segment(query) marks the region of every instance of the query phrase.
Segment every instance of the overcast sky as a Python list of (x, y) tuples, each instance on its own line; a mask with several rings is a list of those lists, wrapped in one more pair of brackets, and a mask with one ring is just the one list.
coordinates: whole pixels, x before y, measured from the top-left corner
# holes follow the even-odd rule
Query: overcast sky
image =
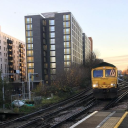
[(65, 11), (69, 11), (72, 12), (74, 16), (77, 20), (80, 25), (87, 36), (91, 36), (93, 39), (93, 49), (98, 52), (99, 58), (103, 58), (106, 61), (115, 64), (118, 68), (122, 70), (128, 67), (128, 13), (128, 0), (0, 0), (0, 23), (2, 31), (10, 35), (23, 41), (25, 41), (24, 16), (30, 14), (37, 14), (45, 12)]

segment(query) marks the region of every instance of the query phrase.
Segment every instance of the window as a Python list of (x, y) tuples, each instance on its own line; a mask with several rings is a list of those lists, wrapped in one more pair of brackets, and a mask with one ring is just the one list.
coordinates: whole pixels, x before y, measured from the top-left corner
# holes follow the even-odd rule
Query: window
[(26, 38), (26, 43), (33, 43), (33, 38)]
[(49, 31), (55, 31), (55, 26), (50, 26), (49, 29)]
[(34, 73), (34, 69), (28, 69), (28, 73)]
[(64, 42), (64, 47), (66, 48), (67, 47), (71, 47), (71, 46), (70, 42)]
[(2, 68), (2, 63), (1, 65), (1, 70)]
[(1, 39), (0, 42), (1, 44)]
[(55, 20), (49, 20), (49, 25), (55, 25)]
[(0, 49), (1, 51), (1, 47), (0, 45)]
[(0, 55), (3, 55), (1, 53), (0, 51)]
[(33, 36), (33, 31), (26, 31), (26, 36)]
[(33, 62), (34, 60), (34, 58), (32, 57), (27, 57), (27, 62)]
[(34, 68), (34, 63), (28, 63), (27, 66), (29, 68)]
[(48, 80), (48, 75), (45, 75), (45, 80)]
[(50, 69), (50, 74), (56, 74), (56, 69)]
[(50, 45), (50, 50), (55, 50), (55, 45)]
[(56, 62), (56, 58), (54, 57), (50, 57), (50, 62)]
[(50, 51), (50, 56), (55, 56), (55, 51)]
[(70, 39), (70, 35), (65, 35), (63, 36), (64, 40), (65, 41), (69, 41)]
[(50, 39), (50, 44), (55, 44), (55, 39)]
[(33, 44), (27, 44), (27, 49), (33, 49)]
[(0, 62), (2, 62), (2, 58), (0, 58)]
[(27, 56), (33, 56), (33, 50), (29, 51), (27, 51)]
[(6, 42), (4, 42), (4, 45), (6, 45)]
[(66, 34), (70, 34), (70, 28), (67, 28), (63, 30), (63, 33)]
[(103, 77), (103, 70), (94, 70), (93, 73), (93, 77)]
[(47, 45), (43, 45), (43, 49), (46, 50), (47, 50)]
[(44, 74), (48, 74), (48, 70), (46, 69), (44, 69)]
[(63, 22), (63, 27), (70, 27), (70, 22)]
[(32, 25), (30, 24), (28, 25), (26, 25), (26, 30), (32, 30)]
[(70, 15), (63, 15), (63, 20), (65, 21), (66, 20), (70, 20)]
[(64, 55), (64, 60), (66, 61), (67, 60), (71, 60), (71, 55)]
[(46, 20), (43, 20), (43, 25), (46, 26)]
[(71, 53), (70, 49), (64, 49), (64, 54), (70, 54)]
[(50, 33), (50, 38), (54, 38), (55, 37), (55, 33)]
[(71, 62), (64, 62), (64, 67), (69, 67), (71, 64)]
[(5, 57), (5, 52), (4, 55)]
[(48, 64), (46, 62), (44, 65), (44, 68), (48, 68)]
[(50, 68), (56, 68), (56, 63), (51, 63), (50, 66)]
[(112, 77), (116, 76), (116, 72), (115, 69), (109, 69), (105, 70), (105, 76), (108, 77)]
[(32, 18), (26, 18), (26, 23), (32, 23)]
[(4, 46), (4, 50), (5, 52), (5, 48)]

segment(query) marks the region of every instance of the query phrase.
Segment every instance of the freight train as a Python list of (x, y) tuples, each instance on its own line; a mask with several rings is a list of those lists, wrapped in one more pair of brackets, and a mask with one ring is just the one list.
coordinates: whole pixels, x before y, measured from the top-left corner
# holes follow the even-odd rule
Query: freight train
[(98, 99), (110, 98), (114, 98), (117, 97), (118, 81), (118, 74), (117, 67), (115, 65), (105, 62), (103, 62), (99, 64), (92, 68), (91, 75), (92, 83), (93, 93), (95, 98)]

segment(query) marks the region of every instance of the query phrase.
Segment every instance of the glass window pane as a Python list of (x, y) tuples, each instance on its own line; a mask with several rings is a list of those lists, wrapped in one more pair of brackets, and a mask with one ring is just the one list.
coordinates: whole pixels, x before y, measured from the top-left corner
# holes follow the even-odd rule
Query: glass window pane
[(55, 39), (50, 39), (50, 44), (55, 44)]
[(50, 68), (56, 68), (56, 63), (51, 63), (50, 66)]
[(64, 47), (66, 48), (67, 47), (71, 47), (71, 46), (70, 42), (64, 42)]
[(63, 15), (63, 20), (70, 20), (70, 15)]
[(65, 41), (70, 41), (70, 35), (65, 35), (63, 36), (64, 40)]
[(32, 30), (32, 26), (33, 25), (30, 24), (26, 25), (26, 30)]
[(27, 49), (33, 49), (33, 44), (27, 44)]
[(93, 73), (93, 77), (103, 77), (103, 70), (94, 70)]
[(49, 31), (55, 31), (55, 26), (50, 26), (49, 29)]
[(65, 28), (67, 29), (63, 29), (63, 33), (66, 34), (70, 34), (70, 28)]
[(33, 38), (26, 38), (26, 43), (33, 43)]
[(33, 56), (33, 50), (29, 51), (27, 51), (27, 56)]
[(27, 62), (34, 62), (34, 58), (32, 57), (27, 57)]
[(64, 55), (64, 60), (71, 60), (71, 55)]
[(45, 80), (48, 80), (48, 75), (45, 75)]
[(50, 62), (56, 62), (56, 57), (50, 57)]
[(55, 45), (50, 45), (50, 50), (55, 50)]
[(55, 51), (50, 51), (50, 56), (55, 56)]
[(34, 69), (28, 69), (28, 73), (34, 73)]
[(51, 80), (55, 80), (56, 79), (56, 75), (51, 75)]
[(44, 63), (44, 68), (48, 68), (48, 64), (46, 63)]
[(71, 66), (71, 62), (64, 62), (64, 67), (70, 67)]
[(32, 23), (32, 18), (26, 18), (26, 23)]
[(56, 74), (56, 69), (50, 69), (50, 74)]
[(64, 49), (64, 54), (70, 54), (71, 52), (70, 51), (72, 50), (68, 49)]
[(50, 33), (50, 38), (54, 38), (55, 37), (55, 33)]
[(47, 50), (47, 45), (43, 45), (43, 49), (46, 50)]
[(105, 76), (108, 77), (112, 77), (116, 76), (116, 72), (115, 69), (109, 69), (105, 70)]
[(70, 27), (70, 22), (63, 22), (63, 27)]
[(34, 68), (34, 63), (28, 63), (27, 66), (29, 68)]
[(55, 20), (49, 20), (49, 25), (55, 25)]
[(26, 36), (33, 36), (33, 31), (26, 31)]

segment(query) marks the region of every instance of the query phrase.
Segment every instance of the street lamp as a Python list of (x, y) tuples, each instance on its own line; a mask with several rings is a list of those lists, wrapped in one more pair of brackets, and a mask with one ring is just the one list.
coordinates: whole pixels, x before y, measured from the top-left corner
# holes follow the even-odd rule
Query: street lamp
[(28, 89), (29, 93), (29, 100), (31, 100), (31, 96), (30, 85), (30, 78), (31, 80), (30, 76), (33, 75), (39, 74), (37, 73), (28, 73), (29, 85)]

